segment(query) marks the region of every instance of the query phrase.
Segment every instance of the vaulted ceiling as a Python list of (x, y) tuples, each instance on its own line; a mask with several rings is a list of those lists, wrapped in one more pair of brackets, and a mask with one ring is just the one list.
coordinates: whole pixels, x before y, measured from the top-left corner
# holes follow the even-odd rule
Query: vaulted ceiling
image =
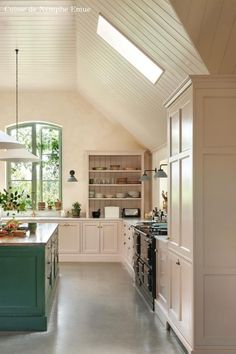
[[(14, 89), (15, 81), (15, 57), (14, 50), (17, 46), (20, 50), (19, 56), (20, 88), (30, 90), (77, 90), (101, 111), (108, 119), (120, 123), (142, 144), (151, 149), (166, 142), (166, 114), (162, 103), (176, 87), (190, 74), (206, 74), (210, 72), (225, 72), (226, 67), (235, 73), (235, 49), (232, 57), (229, 55), (232, 50), (235, 32), (235, 0), (73, 0), (13, 0), (2, 0), (0, 4), (0, 90)], [(150, 57), (164, 68), (164, 74), (154, 86), (96, 34), (97, 21), (99, 12), (103, 15)], [(233, 9), (230, 15), (229, 2)], [(217, 14), (217, 20), (213, 18)]]
[(208, 69), (211, 74), (236, 74), (236, 0), (170, 0), (186, 30)]

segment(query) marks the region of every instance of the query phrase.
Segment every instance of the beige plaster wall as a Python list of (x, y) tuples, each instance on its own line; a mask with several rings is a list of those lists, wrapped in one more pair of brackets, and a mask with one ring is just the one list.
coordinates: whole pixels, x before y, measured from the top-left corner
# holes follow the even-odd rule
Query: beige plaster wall
[[(104, 150), (110, 151), (119, 150), (124, 151), (135, 150), (139, 150), (144, 148), (121, 126), (110, 121), (100, 113), (85, 99), (76, 93), (64, 92), (24, 92), (19, 94), (19, 123), (30, 121), (45, 121), (61, 125), (63, 129), (63, 134), (62, 138), (63, 148), (62, 159), (63, 163), (62, 172), (63, 204), (64, 208), (69, 208), (74, 201), (81, 201), (83, 210), (85, 210), (86, 206), (87, 170), (86, 172), (86, 150)], [(6, 126), (15, 123), (15, 98), (14, 93), (6, 92), (0, 92), (0, 106), (1, 110), (0, 121), (0, 129), (4, 130)], [(0, 161), (0, 190), (5, 186), (5, 163)], [(71, 169), (75, 170), (79, 183), (68, 183), (67, 178)]]
[[(152, 178), (152, 207), (158, 207), (158, 209), (162, 208), (162, 204), (163, 200), (161, 196), (161, 192), (162, 190), (167, 191), (168, 178)], [(161, 163), (166, 163), (168, 155), (168, 152), (167, 145), (165, 145), (160, 148), (152, 152), (152, 163), (153, 169), (156, 168), (158, 169)], [(167, 172), (164, 165), (163, 169)]]

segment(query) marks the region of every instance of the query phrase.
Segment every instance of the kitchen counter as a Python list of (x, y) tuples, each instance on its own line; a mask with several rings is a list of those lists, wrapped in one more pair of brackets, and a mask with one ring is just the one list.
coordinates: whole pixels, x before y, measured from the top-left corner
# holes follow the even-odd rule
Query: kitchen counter
[(159, 241), (166, 242), (167, 243), (169, 238), (167, 237), (169, 236), (155, 236), (155, 239)]
[[(125, 220), (122, 218), (96, 218), (76, 217), (71, 217), (51, 216), (26, 216), (19, 216), (15, 215), (15, 219), (22, 222), (26, 220), (32, 222), (40, 222), (44, 221), (53, 222), (68, 222), (75, 221), (73, 222), (84, 221), (92, 221), (90, 220), (97, 221), (118, 221)], [(12, 217), (10, 217), (4, 216), (6, 217), (2, 217), (2, 221), (6, 221), (12, 219)]]
[(4, 236), (0, 236), (0, 247), (3, 246), (35, 246), (40, 244), (44, 244), (45, 245), (49, 240), (52, 235), (55, 231), (58, 225), (59, 224), (53, 223), (41, 223), (43, 224), (38, 224), (37, 227), (35, 234), (31, 234), (28, 230), (26, 236), (22, 237)]

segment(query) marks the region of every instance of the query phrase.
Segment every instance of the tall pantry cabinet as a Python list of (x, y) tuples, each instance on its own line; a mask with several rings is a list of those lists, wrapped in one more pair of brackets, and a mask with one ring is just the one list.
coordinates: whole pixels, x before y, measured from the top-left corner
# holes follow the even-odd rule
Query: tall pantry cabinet
[(236, 207), (236, 77), (228, 76), (191, 76), (169, 99), (165, 105), (168, 110), (169, 179), (169, 219), (168, 272), (169, 287), (167, 320), (190, 353), (199, 354), (223, 354), (236, 353)]

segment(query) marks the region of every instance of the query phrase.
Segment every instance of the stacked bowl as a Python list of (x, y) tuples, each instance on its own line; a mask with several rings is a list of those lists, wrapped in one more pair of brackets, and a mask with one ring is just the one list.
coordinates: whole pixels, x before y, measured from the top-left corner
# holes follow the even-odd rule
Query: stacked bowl
[(140, 194), (140, 192), (138, 191), (128, 191), (128, 195), (133, 198), (139, 198)]

